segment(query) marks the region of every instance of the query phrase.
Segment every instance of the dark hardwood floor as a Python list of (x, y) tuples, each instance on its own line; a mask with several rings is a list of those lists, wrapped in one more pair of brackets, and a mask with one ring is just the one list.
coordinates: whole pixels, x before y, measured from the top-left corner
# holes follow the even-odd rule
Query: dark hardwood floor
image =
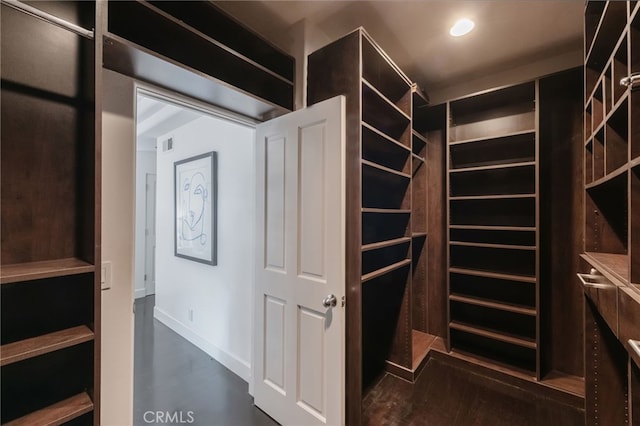
[(153, 319), (154, 296), (136, 300), (135, 305), (134, 415), (133, 420), (134, 425), (164, 424), (177, 424), (181, 423), (208, 426), (271, 426), (278, 424), (253, 405), (253, 399), (248, 393), (248, 384), (198, 348), (158, 321)]
[(388, 425), (457, 426), (584, 426), (584, 411), (533, 394), (522, 389), (463, 370), (438, 360), (430, 359), (414, 385), (388, 374), (384, 375), (367, 394), (363, 402), (365, 425), (376, 426)]
[[(278, 424), (253, 405), (253, 399), (248, 393), (248, 384), (196, 347), (153, 318), (154, 297), (136, 299), (135, 335), (134, 425), (162, 424), (148, 421), (158, 412), (181, 415), (184, 423), (190, 420), (189, 411), (194, 421), (190, 424), (212, 426), (272, 426)], [(375, 426), (391, 425), (444, 426), (584, 426), (584, 412), (553, 400), (542, 398), (522, 389), (463, 370), (440, 360), (429, 359), (415, 385), (388, 374), (383, 376), (367, 394), (363, 402), (364, 414), (364, 425)]]

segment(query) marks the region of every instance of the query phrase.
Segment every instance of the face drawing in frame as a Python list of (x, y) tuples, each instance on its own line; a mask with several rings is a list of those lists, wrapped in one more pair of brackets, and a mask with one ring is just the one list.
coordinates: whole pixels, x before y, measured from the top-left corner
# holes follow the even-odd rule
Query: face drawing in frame
[(190, 176), (186, 176), (180, 187), (182, 192), (182, 218), (180, 226), (180, 232), (183, 240), (188, 241), (197, 242), (204, 246), (207, 241), (207, 235), (204, 228), (205, 222), (205, 214), (207, 199), (209, 196), (206, 186), (206, 181), (202, 172), (195, 172)]

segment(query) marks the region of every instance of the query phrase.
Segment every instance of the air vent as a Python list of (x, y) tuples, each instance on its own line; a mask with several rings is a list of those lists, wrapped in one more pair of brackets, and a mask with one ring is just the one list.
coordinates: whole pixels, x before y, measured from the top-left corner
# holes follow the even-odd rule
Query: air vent
[(169, 139), (164, 140), (162, 144), (163, 150), (163, 152), (173, 151), (173, 139), (171, 138), (167, 138)]

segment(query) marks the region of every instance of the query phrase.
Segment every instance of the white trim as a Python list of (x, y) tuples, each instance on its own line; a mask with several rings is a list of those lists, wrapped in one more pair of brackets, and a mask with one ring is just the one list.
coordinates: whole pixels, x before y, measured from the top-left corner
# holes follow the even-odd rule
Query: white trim
[(134, 298), (137, 299), (141, 298), (146, 297), (146, 289), (144, 288), (140, 289), (135, 289), (134, 294)]
[(204, 103), (177, 93), (168, 91), (152, 86), (147, 83), (136, 81), (135, 86), (135, 91), (136, 95), (140, 95), (148, 97), (180, 107), (199, 112), (207, 115), (226, 120), (248, 127), (254, 128), (260, 121), (211, 104)]
[(201, 336), (181, 322), (157, 307), (154, 307), (154, 318), (161, 322), (205, 352), (241, 378), (245, 381), (249, 383), (251, 379), (251, 365), (247, 362), (238, 358), (234, 355), (222, 350), (212, 343)]

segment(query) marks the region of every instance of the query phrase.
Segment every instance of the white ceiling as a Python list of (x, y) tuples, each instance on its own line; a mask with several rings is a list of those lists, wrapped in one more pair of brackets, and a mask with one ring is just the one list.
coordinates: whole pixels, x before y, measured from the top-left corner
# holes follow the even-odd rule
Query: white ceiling
[[(571, 52), (576, 53), (583, 50), (582, 35), (584, 0), (549, 0), (541, 1), (519, 0), (487, 0), (465, 1), (421, 0), (335, 1), (222, 1), (216, 3), (239, 20), (286, 50), (292, 43), (291, 27), (302, 20), (325, 34), (329, 40), (334, 40), (360, 26), (364, 27), (402, 69), (415, 81), (428, 90), (451, 86), (463, 79), (473, 78), (508, 68), (522, 67), (526, 63)], [(459, 38), (448, 36), (449, 27), (460, 17), (467, 17), (476, 21), (476, 27), (469, 35)]]
[(157, 138), (161, 137), (174, 130), (202, 116), (203, 114), (188, 108), (180, 106), (151, 97), (140, 94), (137, 94), (136, 115), (137, 151), (154, 151), (156, 147)]

